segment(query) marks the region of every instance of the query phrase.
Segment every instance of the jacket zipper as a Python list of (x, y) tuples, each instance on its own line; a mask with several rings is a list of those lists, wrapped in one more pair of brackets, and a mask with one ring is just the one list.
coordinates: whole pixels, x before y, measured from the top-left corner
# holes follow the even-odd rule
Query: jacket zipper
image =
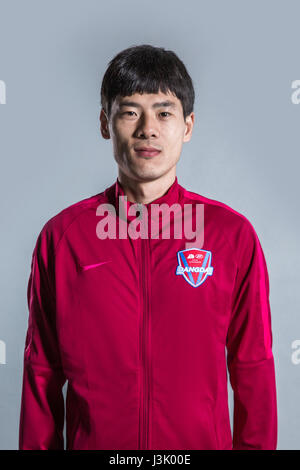
[(142, 288), (142, 300), (143, 298), (142, 307), (141, 343), (142, 365), (143, 372), (142, 389), (142, 398), (141, 421), (142, 423), (140, 429), (140, 449), (148, 449), (149, 445), (149, 410), (150, 394), (149, 371), (149, 301), (148, 278), (149, 254), (149, 238), (140, 238), (141, 246), (141, 262), (142, 268), (141, 272)]

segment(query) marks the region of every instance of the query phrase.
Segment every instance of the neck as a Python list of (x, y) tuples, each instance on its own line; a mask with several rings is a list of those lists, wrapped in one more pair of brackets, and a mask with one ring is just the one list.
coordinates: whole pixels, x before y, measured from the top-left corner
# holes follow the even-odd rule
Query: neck
[(167, 173), (156, 179), (149, 181), (138, 181), (130, 177), (119, 170), (118, 177), (119, 181), (123, 188), (128, 201), (136, 203), (148, 204), (162, 196), (167, 192), (170, 187), (174, 182), (176, 177), (175, 166), (173, 171)]

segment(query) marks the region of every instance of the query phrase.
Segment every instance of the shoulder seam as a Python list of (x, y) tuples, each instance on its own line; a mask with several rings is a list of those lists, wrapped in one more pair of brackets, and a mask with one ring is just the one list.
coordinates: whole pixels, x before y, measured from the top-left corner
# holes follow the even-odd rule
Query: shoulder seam
[(241, 213), (237, 211), (227, 204), (220, 201), (209, 198), (206, 197), (202, 195), (191, 191), (185, 190), (186, 193), (189, 193), (196, 196), (196, 197), (192, 199), (197, 199), (197, 197), (198, 197), (203, 200), (204, 203), (225, 209), (226, 209), (247, 220), (247, 218)]
[[(219, 207), (235, 214), (245, 223), (248, 221), (251, 224), (245, 216), (237, 211), (233, 209), (228, 205), (219, 201), (210, 199), (203, 196), (194, 192), (185, 190), (186, 194), (185, 198), (188, 198), (188, 194), (187, 193), (197, 196), (202, 200), (202, 203), (207, 204), (211, 206)], [(232, 252), (234, 257), (235, 263), (237, 267), (239, 266), (237, 257), (236, 253), (231, 244), (228, 237), (227, 233), (223, 232), (222, 232), (226, 241)], [(193, 198), (189, 198), (196, 201), (197, 197)]]
[[(65, 228), (62, 233), (55, 247), (54, 248), (54, 256), (56, 256), (59, 245), (67, 231), (71, 226), (77, 219), (79, 217), (87, 210), (93, 205), (94, 201), (90, 203), (88, 203), (88, 205), (77, 214), (74, 217), (70, 222)], [(51, 219), (49, 220), (52, 220), (60, 214), (58, 214)], [(97, 199), (99, 200), (100, 193)], [(62, 212), (65, 210), (67, 210), (67, 208), (62, 211), (60, 212)], [(49, 223), (50, 223), (50, 221), (46, 222)]]

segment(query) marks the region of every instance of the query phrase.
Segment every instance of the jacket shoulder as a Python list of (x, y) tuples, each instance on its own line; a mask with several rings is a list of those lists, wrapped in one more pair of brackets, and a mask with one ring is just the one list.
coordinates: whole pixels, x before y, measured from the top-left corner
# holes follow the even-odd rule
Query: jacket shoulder
[(78, 218), (87, 211), (95, 209), (101, 202), (105, 200), (104, 191), (88, 197), (87, 197), (66, 207), (46, 221), (41, 230), (38, 237), (38, 240), (44, 240), (46, 244), (50, 244), (54, 251), (64, 234)]
[(250, 221), (246, 216), (229, 205), (222, 202), (218, 200), (213, 199), (191, 191), (184, 190), (183, 198), (185, 203), (194, 202), (203, 203), (206, 207), (204, 208), (217, 216), (228, 220), (228, 222), (234, 223), (242, 225), (248, 225), (248, 227), (254, 229)]
[(216, 230), (220, 230), (234, 253), (235, 260), (238, 258), (238, 252), (243, 251), (246, 249), (253, 250), (258, 245), (261, 247), (259, 239), (254, 226), (246, 216), (229, 205), (222, 202), (191, 191), (184, 190), (184, 203), (195, 203), (204, 204), (204, 225), (207, 219), (212, 223), (216, 225)]

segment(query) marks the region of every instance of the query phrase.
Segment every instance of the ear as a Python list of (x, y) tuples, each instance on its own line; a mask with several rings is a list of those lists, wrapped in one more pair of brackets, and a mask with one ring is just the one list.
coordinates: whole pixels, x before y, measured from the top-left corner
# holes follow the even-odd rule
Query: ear
[(190, 140), (191, 139), (194, 122), (195, 116), (193, 111), (190, 115), (186, 116), (185, 125), (185, 131), (184, 135), (183, 142), (186, 142)]
[(102, 107), (99, 118), (100, 122), (100, 130), (103, 138), (106, 139), (110, 139), (110, 135), (109, 131), (108, 120), (107, 116), (103, 108)]

